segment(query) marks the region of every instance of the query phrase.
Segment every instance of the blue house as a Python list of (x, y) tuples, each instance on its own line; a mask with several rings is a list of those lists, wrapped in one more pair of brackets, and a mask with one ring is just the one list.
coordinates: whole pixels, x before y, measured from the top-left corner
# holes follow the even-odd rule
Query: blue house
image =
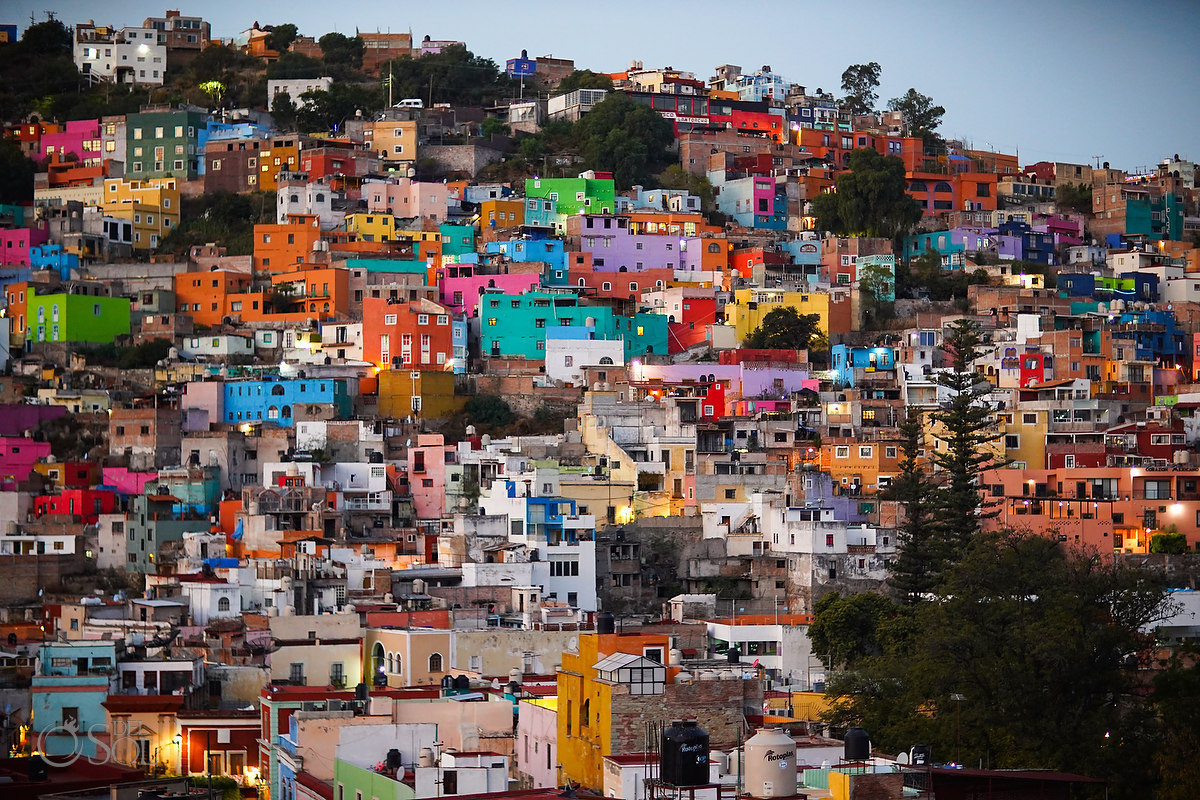
[(514, 262), (544, 262), (552, 269), (564, 270), (566, 265), (565, 243), (561, 240), (547, 239), (528, 240), (516, 239), (505, 241), (489, 242), (486, 246), (486, 253), (502, 255)]
[(1116, 321), (1117, 327), (1112, 330), (1113, 348), (1129, 342), (1135, 344), (1136, 359), (1170, 365), (1187, 363), (1190, 350), (1187, 345), (1192, 335), (1177, 326), (1173, 312), (1163, 310), (1134, 312), (1121, 314)]
[(30, 248), (30, 265), (32, 269), (55, 269), (62, 280), (69, 280), (71, 276), (71, 270), (79, 268), (79, 260), (78, 255), (71, 253), (64, 253), (62, 244), (46, 244)]
[(271, 422), (282, 427), (292, 427), (295, 407), (299, 404), (318, 406), (333, 405), (336, 411), (336, 418), (347, 418), (351, 411), (351, 400), (346, 387), (346, 381), (339, 379), (270, 379), (266, 380), (226, 383), (224, 404), (227, 422), (236, 423), (242, 421)]
[(895, 353), (890, 347), (852, 347), (842, 344), (831, 347), (832, 370), (835, 382), (851, 388), (855, 385), (855, 371), (860, 369), (867, 373), (895, 369)]
[(33, 720), (33, 746), (50, 756), (60, 756), (63, 763), (73, 755), (92, 757), (97, 755), (97, 741), (90, 733), (102, 736), (106, 729), (106, 715), (102, 704), (116, 687), (115, 674), (116, 646), (114, 641), (90, 641), (77, 640), (44, 644), (40, 647), (38, 669), (32, 680), (31, 709)]

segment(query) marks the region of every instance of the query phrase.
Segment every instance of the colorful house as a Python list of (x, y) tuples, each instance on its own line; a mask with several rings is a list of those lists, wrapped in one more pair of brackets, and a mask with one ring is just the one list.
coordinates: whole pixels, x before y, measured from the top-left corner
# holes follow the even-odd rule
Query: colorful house
[(742, 341), (761, 325), (763, 318), (774, 309), (784, 307), (794, 308), (801, 315), (816, 314), (820, 317), (819, 329), (828, 336), (853, 330), (850, 289), (843, 287), (833, 287), (826, 291), (801, 292), (760, 289), (738, 289), (734, 291), (733, 301), (726, 309), (726, 320), (734, 322), (737, 339)]
[(580, 213), (612, 214), (615, 210), (615, 184), (611, 178), (597, 178), (594, 173), (583, 173), (577, 178), (534, 178), (526, 180), (525, 195), (527, 199), (547, 200), (552, 202), (556, 213), (569, 216)]
[(177, 109), (128, 114), (126, 120), (126, 175), (135, 180), (172, 177), (182, 181), (194, 180), (205, 173), (204, 153), (208, 135), (208, 115), (201, 112)]
[(131, 222), (133, 226), (133, 248), (139, 250), (153, 249), (180, 223), (180, 193), (176, 178), (152, 178), (143, 180), (107, 179), (104, 183), (104, 195), (102, 206), (104, 213), (114, 218)]
[(29, 334), (26, 342), (81, 342), (104, 343), (112, 342), (116, 337), (130, 334), (130, 299), (121, 297), (99, 296), (68, 291), (39, 296), (34, 288), (30, 287), (26, 307)]
[(429, 300), (421, 300), (414, 302), (393, 302), (389, 299), (368, 297), (363, 300), (363, 358), (382, 368), (445, 368), (453, 358), (452, 316), (449, 309)]
[(338, 419), (348, 418), (351, 411), (351, 399), (347, 391), (346, 381), (339, 379), (280, 379), (274, 380), (229, 382), (224, 387), (225, 422), (234, 423), (244, 421), (271, 422), (281, 427), (293, 427), (294, 407), (299, 404), (307, 406), (332, 406)]

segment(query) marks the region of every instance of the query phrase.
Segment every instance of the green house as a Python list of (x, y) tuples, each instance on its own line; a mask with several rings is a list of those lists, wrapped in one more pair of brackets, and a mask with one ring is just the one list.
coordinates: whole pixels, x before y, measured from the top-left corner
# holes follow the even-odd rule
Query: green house
[(464, 254), (473, 254), (475, 250), (475, 227), (471, 225), (463, 225), (441, 224), (440, 231), (443, 256), (454, 256), (455, 261)]
[(205, 173), (204, 150), (208, 133), (208, 116), (203, 112), (177, 109), (165, 109), (126, 115), (126, 177), (134, 179), (173, 177), (183, 180), (193, 180)]
[(116, 337), (130, 333), (131, 304), (128, 298), (69, 293), (39, 295), (31, 287), (27, 304), (28, 335), (27, 342), (73, 342), (112, 343)]
[(615, 185), (612, 179), (580, 178), (535, 178), (526, 180), (525, 193), (527, 198), (549, 199), (556, 204), (556, 213), (570, 215), (581, 213), (600, 214), (613, 214), (615, 205)]

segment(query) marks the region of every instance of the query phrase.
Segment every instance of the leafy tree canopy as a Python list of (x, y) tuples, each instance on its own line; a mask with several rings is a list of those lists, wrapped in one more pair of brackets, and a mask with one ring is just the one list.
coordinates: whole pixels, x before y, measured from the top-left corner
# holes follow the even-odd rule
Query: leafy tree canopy
[(877, 89), (880, 83), (881, 67), (878, 63), (873, 61), (865, 64), (855, 64), (846, 68), (841, 77), (841, 86), (845, 95), (841, 104), (843, 109), (851, 115), (869, 114), (874, 111), (878, 96)]
[(921, 204), (908, 194), (904, 163), (897, 156), (885, 156), (872, 149), (860, 147), (850, 154), (850, 170), (837, 178), (835, 192), (818, 195), (812, 202), (818, 227), (836, 234), (892, 238), (905, 234), (922, 218)]
[(557, 95), (565, 94), (578, 89), (603, 89), (610, 90), (614, 87), (612, 80), (608, 75), (596, 73), (588, 69), (575, 70), (562, 80), (554, 92)]
[(420, 98), (433, 103), (444, 102), (456, 105), (482, 105), (507, 96), (511, 81), (492, 60), (477, 56), (460, 44), (444, 48), (439, 52), (415, 59), (407, 57), (391, 60), (380, 72), (385, 76), (391, 75), (393, 83), (393, 98)]
[(488, 394), (478, 394), (468, 400), (464, 407), (464, 412), (473, 423), (494, 428), (511, 424), (516, 419), (516, 415), (508, 403), (499, 396)]
[(1093, 201), (1093, 193), (1092, 186), (1082, 184), (1065, 184), (1056, 188), (1055, 197), (1057, 205), (1061, 208), (1087, 214), (1092, 213)]
[(281, 54), (276, 61), (268, 65), (266, 72), (268, 79), (274, 79), (316, 78), (322, 76), (324, 72), (322, 62), (303, 54), (289, 51)]
[(17, 204), (28, 202), (33, 198), (36, 164), (22, 152), (20, 146), (14, 141), (7, 139), (0, 139), (0, 203)]
[(905, 133), (909, 136), (922, 137), (927, 147), (941, 142), (941, 138), (935, 132), (940, 125), (946, 111), (944, 107), (935, 104), (932, 98), (911, 88), (902, 96), (890, 99), (888, 109), (903, 113)]
[(356, 69), (361, 68), (364, 48), (363, 41), (359, 36), (349, 37), (340, 33), (332, 32), (321, 36), (318, 42), (326, 65), (343, 65)]
[(588, 168), (612, 172), (618, 188), (626, 189), (635, 184), (645, 184), (650, 177), (663, 169), (674, 160), (669, 148), (674, 144), (674, 133), (671, 123), (652, 110), (649, 106), (635, 101), (623, 94), (610, 94), (575, 124), (575, 137)]
[(807, 349), (825, 343), (825, 338), (819, 327), (821, 317), (816, 314), (800, 314), (793, 306), (781, 306), (766, 313), (759, 327), (748, 335), (745, 341), (745, 347), (756, 349)]
[(267, 37), (266, 44), (269, 49), (282, 53), (286, 51), (295, 40), (298, 34), (298, 29), (296, 25), (291, 23), (285, 23), (274, 25)]
[(715, 191), (713, 186), (706, 176), (694, 174), (686, 171), (678, 164), (673, 164), (657, 176), (656, 181), (658, 187), (686, 191), (700, 198), (702, 212), (707, 213), (711, 212), (715, 205)]

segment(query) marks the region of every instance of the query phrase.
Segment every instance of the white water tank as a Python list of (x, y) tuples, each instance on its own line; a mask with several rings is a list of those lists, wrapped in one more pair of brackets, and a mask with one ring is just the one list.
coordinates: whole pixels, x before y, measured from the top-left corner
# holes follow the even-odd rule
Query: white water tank
[(426, 582), (422, 579), (418, 578), (413, 580), (412, 585), (412, 590), (414, 594), (419, 595), (425, 594), (427, 589)]
[(422, 747), (419, 752), (419, 766), (424, 767), (434, 767), (435, 765), (434, 753), (431, 747)]
[(668, 666), (680, 666), (682, 659), (682, 651), (677, 648), (671, 648), (668, 653)]
[(797, 794), (796, 743), (779, 728), (761, 730), (745, 742), (744, 772), (746, 792), (752, 798), (770, 798), (791, 797)]

